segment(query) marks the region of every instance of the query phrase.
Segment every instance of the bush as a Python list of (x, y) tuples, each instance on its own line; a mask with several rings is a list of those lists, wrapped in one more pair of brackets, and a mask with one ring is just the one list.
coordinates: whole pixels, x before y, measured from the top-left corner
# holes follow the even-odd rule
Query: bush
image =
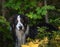
[(0, 46), (3, 47), (1, 46), (6, 47), (10, 47), (8, 46), (12, 44), (12, 38), (10, 30), (10, 26), (9, 22), (7, 22), (5, 18), (2, 16), (0, 16)]

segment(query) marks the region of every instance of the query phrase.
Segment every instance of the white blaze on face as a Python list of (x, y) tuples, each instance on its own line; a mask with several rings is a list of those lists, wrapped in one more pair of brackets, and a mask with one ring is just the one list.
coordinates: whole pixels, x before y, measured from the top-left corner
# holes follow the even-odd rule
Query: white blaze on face
[(16, 28), (19, 30), (21, 28), (19, 28), (21, 25), (22, 29), (24, 28), (22, 23), (21, 22), (21, 18), (19, 14), (17, 17), (18, 24), (17, 22)]

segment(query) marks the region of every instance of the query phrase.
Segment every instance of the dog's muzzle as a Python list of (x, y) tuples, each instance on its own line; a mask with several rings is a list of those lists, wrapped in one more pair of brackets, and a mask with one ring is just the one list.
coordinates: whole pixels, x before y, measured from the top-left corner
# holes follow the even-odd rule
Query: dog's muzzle
[(18, 28), (22, 30), (23, 27), (22, 26), (18, 26), (20, 27)]
[(23, 26), (19, 26), (19, 30), (20, 30), (24, 31), (24, 27)]

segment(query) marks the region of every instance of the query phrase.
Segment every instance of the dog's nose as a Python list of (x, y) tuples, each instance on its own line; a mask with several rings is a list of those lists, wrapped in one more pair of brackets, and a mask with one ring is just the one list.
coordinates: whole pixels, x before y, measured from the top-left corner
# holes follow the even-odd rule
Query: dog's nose
[(20, 29), (22, 29), (22, 26), (19, 26)]

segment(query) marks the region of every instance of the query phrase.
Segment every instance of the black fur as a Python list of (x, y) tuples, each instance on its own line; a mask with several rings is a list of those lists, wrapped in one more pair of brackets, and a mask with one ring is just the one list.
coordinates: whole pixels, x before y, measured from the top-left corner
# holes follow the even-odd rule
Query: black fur
[[(10, 18), (10, 23), (12, 34), (14, 42), (15, 44), (16, 41), (16, 37), (17, 39), (15, 29), (16, 29), (17, 19), (18, 14), (16, 14), (14, 15)], [(21, 20), (21, 21), (23, 24), (25, 29), (27, 28), (27, 25), (29, 21), (28, 20), (27, 16), (20, 14)], [(13, 47), (14, 47), (14, 46), (13, 45)], [(24, 30), (24, 31), (25, 31), (25, 30)]]

